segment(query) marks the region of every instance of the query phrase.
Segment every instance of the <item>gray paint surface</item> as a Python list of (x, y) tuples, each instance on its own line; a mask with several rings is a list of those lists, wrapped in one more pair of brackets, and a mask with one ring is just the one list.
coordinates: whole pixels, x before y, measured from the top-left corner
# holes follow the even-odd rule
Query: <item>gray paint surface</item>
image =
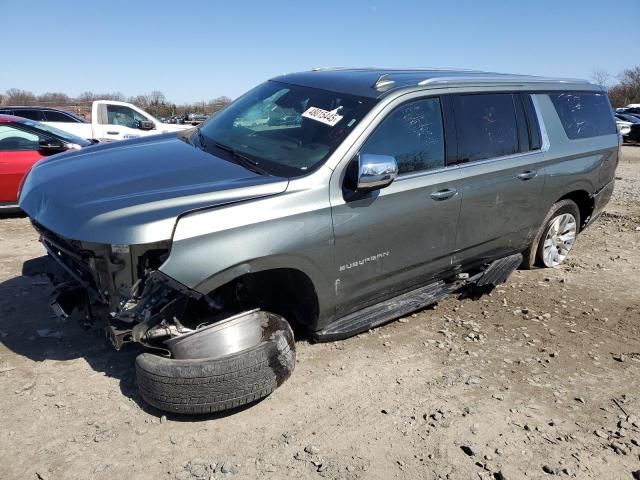
[[(321, 329), (337, 317), (408, 288), (481, 261), (523, 250), (533, 238), (551, 205), (566, 194), (580, 190), (596, 198), (597, 211), (608, 200), (617, 163), (618, 135), (571, 141), (566, 136), (549, 98), (543, 93), (533, 95), (544, 138), (543, 150), (398, 177), (390, 186), (353, 201), (345, 200), (342, 189), (346, 168), (368, 136), (389, 112), (406, 101), (436, 95), (470, 92), (572, 90), (600, 91), (599, 87), (587, 83), (511, 76), (474, 75), (447, 71), (421, 86), (414, 82), (424, 71), (396, 75), (396, 88), (377, 93), (368, 83), (382, 72), (369, 70), (351, 75), (341, 88), (356, 88), (358, 95), (366, 91), (380, 100), (319, 170), (292, 180), (256, 175), (240, 167), (199, 151), (172, 136), (122, 143), (43, 162), (34, 168), (23, 189), (20, 205), (32, 218), (57, 233), (70, 239), (107, 243), (145, 243), (172, 239), (170, 255), (159, 270), (190, 288), (205, 294), (243, 274), (278, 268), (293, 268), (305, 274), (313, 282), (320, 306), (319, 318), (308, 320), (313, 329)], [(276, 78), (311, 86), (328, 78), (337, 81), (339, 74), (318, 72)], [(458, 195), (443, 201), (434, 201), (429, 195), (444, 188), (456, 188)], [(518, 173), (534, 169), (538, 174), (527, 182), (517, 179)]]

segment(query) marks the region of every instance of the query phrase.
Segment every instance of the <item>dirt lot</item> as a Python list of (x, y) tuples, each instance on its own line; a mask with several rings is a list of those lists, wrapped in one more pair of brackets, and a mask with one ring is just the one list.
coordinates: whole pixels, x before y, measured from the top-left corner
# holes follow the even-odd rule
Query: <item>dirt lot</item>
[(624, 147), (614, 199), (606, 214), (581, 236), (568, 263), (560, 269), (516, 272), (505, 285), (479, 300), (449, 298), (435, 307), (343, 342), (326, 344), (298, 343), (298, 360), (293, 377), (272, 395), (253, 407), (222, 416), (189, 417), (167, 416), (144, 405), (136, 391), (133, 362), (137, 351), (114, 352), (100, 331), (70, 322), (63, 324), (50, 315), (47, 299), (50, 286), (40, 278), (20, 277), (21, 262), (44, 253), (25, 218), (0, 219), (0, 478), (15, 479), (209, 478), (448, 479), (505, 479), (565, 477), (603, 479), (640, 479), (640, 453), (640, 147)]

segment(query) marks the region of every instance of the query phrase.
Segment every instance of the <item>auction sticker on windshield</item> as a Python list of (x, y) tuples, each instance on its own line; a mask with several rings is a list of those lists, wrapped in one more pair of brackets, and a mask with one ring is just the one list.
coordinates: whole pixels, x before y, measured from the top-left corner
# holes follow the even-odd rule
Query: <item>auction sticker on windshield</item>
[(324, 110), (320, 108), (316, 107), (309, 107), (303, 114), (302, 112), (302, 117), (308, 118), (325, 124), (331, 126), (335, 126), (341, 119), (342, 121), (343, 116), (337, 114), (338, 110), (343, 107), (339, 107), (331, 111)]

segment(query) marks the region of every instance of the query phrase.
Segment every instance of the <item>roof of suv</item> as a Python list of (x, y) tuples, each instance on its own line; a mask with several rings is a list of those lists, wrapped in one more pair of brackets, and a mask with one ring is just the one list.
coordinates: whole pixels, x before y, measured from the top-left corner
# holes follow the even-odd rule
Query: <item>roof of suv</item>
[(541, 77), (536, 76), (518, 75), (470, 70), (442, 69), (402, 69), (329, 67), (314, 69), (310, 71), (286, 74), (271, 79), (308, 87), (325, 89), (348, 94), (374, 98), (380, 98), (392, 92), (402, 88), (434, 86), (491, 85), (509, 85), (529, 83), (540, 84), (560, 84), (569, 88), (575, 88), (592, 90), (598, 87), (585, 80)]

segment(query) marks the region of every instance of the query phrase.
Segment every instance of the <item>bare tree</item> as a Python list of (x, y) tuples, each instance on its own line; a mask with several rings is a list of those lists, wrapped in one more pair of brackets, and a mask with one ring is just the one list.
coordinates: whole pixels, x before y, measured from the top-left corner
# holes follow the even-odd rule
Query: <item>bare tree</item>
[(15, 88), (12, 88), (6, 91), (6, 103), (9, 105), (32, 105), (36, 103), (36, 99), (35, 95), (31, 92)]
[(55, 107), (60, 106), (64, 106), (69, 104), (71, 100), (66, 94), (58, 92), (48, 92), (37, 96), (38, 104), (42, 105)]
[(620, 107), (625, 106), (631, 103), (640, 103), (640, 65), (633, 68), (625, 70), (618, 76), (619, 80), (619, 84), (614, 86), (609, 89), (609, 97), (611, 102), (614, 107)]
[(165, 104), (166, 102), (166, 98), (164, 94), (160, 91), (153, 91), (148, 95), (149, 103), (153, 105), (158, 105)]
[(79, 102), (84, 102), (88, 103), (93, 101), (97, 99), (96, 95), (92, 92), (88, 91), (85, 91), (78, 96), (76, 100)]
[[(74, 98), (60, 92), (48, 92), (37, 96), (28, 91), (13, 88), (6, 91), (5, 95), (0, 95), (0, 105), (39, 105), (65, 109), (86, 115), (90, 114), (91, 103), (96, 100), (111, 100), (124, 101), (125, 97), (121, 92), (101, 93), (96, 93), (86, 90)], [(229, 104), (232, 100), (224, 95), (208, 101), (202, 101), (179, 105), (170, 102), (161, 91), (155, 90), (149, 93), (129, 97), (127, 101), (157, 116), (169, 116), (178, 114), (199, 113), (212, 114)]]
[(592, 70), (590, 77), (596, 84), (604, 87), (608, 87), (609, 83), (612, 78), (608, 71), (600, 68), (596, 68)]

